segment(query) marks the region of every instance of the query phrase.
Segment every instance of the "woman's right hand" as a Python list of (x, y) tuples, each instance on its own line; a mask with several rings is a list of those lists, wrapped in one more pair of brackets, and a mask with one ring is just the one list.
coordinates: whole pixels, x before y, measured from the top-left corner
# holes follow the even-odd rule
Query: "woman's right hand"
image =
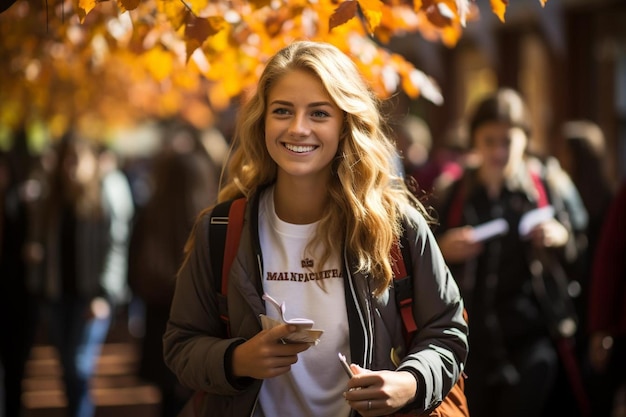
[(283, 324), (268, 330), (263, 330), (247, 341), (236, 347), (233, 353), (233, 373), (235, 377), (251, 377), (257, 379), (273, 378), (289, 371), (292, 364), (296, 363), (298, 359), (297, 355), (302, 352), (308, 349), (311, 345), (307, 343), (283, 343), (282, 340), (296, 331), (296, 326)]
[(473, 238), (472, 226), (466, 226), (450, 229), (438, 237), (438, 244), (446, 262), (451, 263), (457, 263), (466, 261), (479, 255), (482, 250), (483, 246), (480, 242), (476, 242)]

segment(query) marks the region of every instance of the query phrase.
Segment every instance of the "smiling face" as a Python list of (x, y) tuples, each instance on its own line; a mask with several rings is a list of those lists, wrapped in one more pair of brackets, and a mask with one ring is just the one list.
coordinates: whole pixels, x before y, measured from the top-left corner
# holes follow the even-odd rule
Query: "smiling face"
[(312, 179), (326, 182), (330, 176), (331, 164), (337, 153), (343, 121), (343, 112), (332, 100), (319, 79), (311, 73), (301, 70), (286, 72), (269, 90), (265, 118), (265, 141), (268, 152), (278, 167), (278, 180), (290, 178)]

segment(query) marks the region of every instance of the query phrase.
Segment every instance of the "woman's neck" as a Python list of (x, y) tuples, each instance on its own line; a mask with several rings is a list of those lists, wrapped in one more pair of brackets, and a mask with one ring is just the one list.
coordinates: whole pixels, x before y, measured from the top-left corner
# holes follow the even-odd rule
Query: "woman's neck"
[(297, 224), (308, 224), (316, 222), (322, 218), (328, 201), (328, 189), (326, 184), (297, 183), (282, 181), (277, 181), (275, 185), (274, 194), (274, 201), (276, 213), (280, 219), (288, 223)]

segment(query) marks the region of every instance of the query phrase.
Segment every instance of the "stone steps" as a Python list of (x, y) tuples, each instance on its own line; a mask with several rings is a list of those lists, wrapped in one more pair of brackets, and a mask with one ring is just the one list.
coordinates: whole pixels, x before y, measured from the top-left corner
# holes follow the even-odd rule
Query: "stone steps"
[[(137, 341), (108, 342), (104, 345), (97, 366), (96, 374), (92, 383), (92, 392), (97, 408), (95, 417), (158, 417), (160, 410), (160, 394), (157, 388), (137, 377), (138, 351)], [(24, 390), (22, 400), (24, 412), (23, 417), (65, 417), (66, 402), (61, 377), (61, 370), (55, 349), (48, 344), (36, 344), (32, 349), (29, 361), (26, 366), (26, 373), (23, 383)]]

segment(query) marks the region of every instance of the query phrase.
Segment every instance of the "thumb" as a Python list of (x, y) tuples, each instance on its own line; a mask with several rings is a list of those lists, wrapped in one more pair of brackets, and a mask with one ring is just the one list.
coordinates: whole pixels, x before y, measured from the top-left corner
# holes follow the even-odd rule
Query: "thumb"
[(357, 364), (352, 363), (350, 366), (352, 370), (355, 375), (372, 372), (370, 370), (363, 368)]
[(270, 329), (267, 333), (267, 335), (270, 339), (278, 341), (284, 338), (293, 333), (297, 330), (297, 326), (286, 324), (280, 324)]

